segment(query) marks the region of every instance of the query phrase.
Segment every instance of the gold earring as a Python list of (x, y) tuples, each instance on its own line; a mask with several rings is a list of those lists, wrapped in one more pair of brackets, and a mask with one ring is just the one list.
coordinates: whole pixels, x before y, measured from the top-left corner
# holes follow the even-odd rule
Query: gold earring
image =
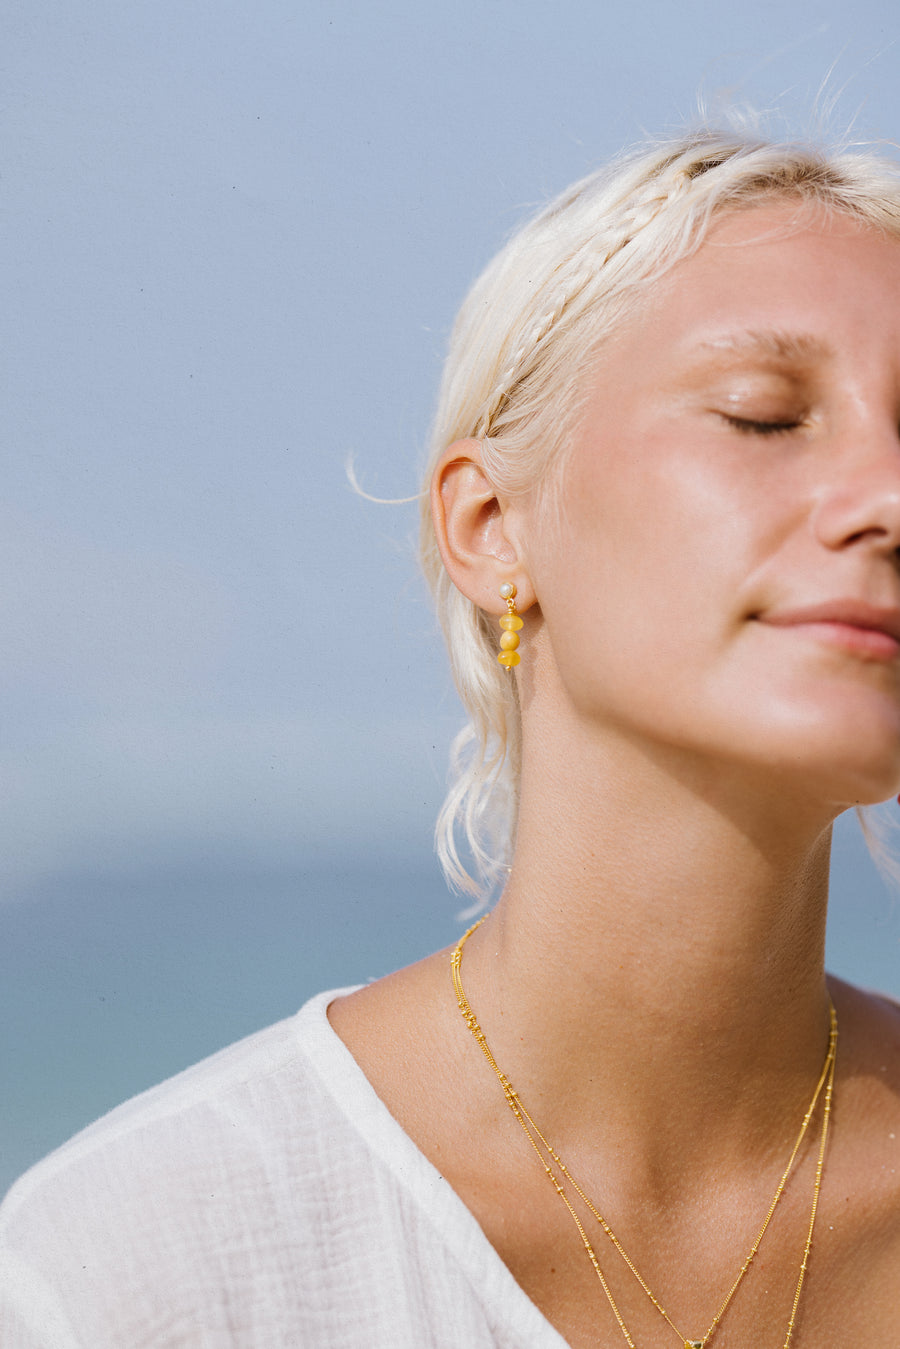
[(507, 601), (508, 612), (500, 617), (499, 624), (503, 631), (500, 641), (501, 650), (496, 659), (508, 670), (520, 663), (520, 656), (518, 652), (519, 640), (518, 632), (523, 626), (523, 621), (516, 609), (515, 599), (517, 592), (516, 586), (512, 582), (501, 585), (499, 595)]

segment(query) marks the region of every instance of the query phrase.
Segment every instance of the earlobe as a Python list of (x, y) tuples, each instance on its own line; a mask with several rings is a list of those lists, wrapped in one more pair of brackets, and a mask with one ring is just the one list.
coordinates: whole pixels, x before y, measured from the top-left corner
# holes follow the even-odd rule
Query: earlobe
[(532, 602), (529, 581), (524, 572), (524, 562), (508, 528), (508, 512), (486, 474), (482, 462), (480, 441), (466, 440), (451, 445), (438, 462), (431, 484), (431, 504), (438, 546), (448, 574), (460, 591), (488, 612), (501, 612), (503, 604), (498, 592), (501, 584), (514, 579), (525, 607)]

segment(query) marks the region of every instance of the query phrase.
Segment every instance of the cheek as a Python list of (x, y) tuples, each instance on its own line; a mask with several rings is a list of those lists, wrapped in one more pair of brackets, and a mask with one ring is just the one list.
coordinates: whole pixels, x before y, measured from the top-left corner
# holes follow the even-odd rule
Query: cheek
[(704, 630), (717, 611), (723, 622), (737, 605), (743, 577), (760, 563), (760, 545), (755, 544), (748, 524), (760, 515), (751, 482), (738, 491), (733, 481), (722, 481), (709, 472), (709, 466), (650, 443), (642, 446), (642, 455), (621, 453), (610, 457), (606, 471), (581, 472), (567, 505), (564, 544), (558, 555), (558, 580), (576, 574), (578, 586), (591, 596), (591, 609), (615, 624), (618, 644), (638, 643), (644, 650), (656, 634), (662, 643), (674, 625), (686, 640), (690, 630)]
[(545, 593), (544, 612), (547, 635), (553, 660), (573, 702), (585, 710), (617, 712), (631, 716), (673, 711), (677, 705), (693, 707), (721, 654), (727, 632), (729, 611), (723, 596), (722, 572), (708, 567), (703, 549), (673, 533), (658, 529), (650, 531), (626, 524), (614, 532), (575, 539), (562, 566), (554, 568), (553, 583)]
[(723, 697), (722, 684), (736, 679), (734, 643), (752, 608), (749, 583), (778, 544), (783, 530), (770, 527), (768, 538), (760, 537), (762, 485), (748, 473), (713, 475), (708, 464), (646, 437), (638, 453), (617, 452), (586, 463), (572, 478), (557, 547), (548, 548), (540, 588), (551, 654), (574, 702), (582, 706), (604, 704), (633, 716), (679, 721), (693, 717), (706, 700)]

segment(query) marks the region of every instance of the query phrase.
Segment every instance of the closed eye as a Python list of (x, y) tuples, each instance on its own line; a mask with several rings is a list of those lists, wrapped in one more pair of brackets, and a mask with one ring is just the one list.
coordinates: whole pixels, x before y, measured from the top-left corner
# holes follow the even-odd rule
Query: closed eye
[(768, 436), (780, 434), (798, 429), (803, 425), (802, 421), (793, 420), (777, 421), (766, 421), (742, 418), (727, 414), (721, 413), (721, 415), (728, 424), (741, 433)]

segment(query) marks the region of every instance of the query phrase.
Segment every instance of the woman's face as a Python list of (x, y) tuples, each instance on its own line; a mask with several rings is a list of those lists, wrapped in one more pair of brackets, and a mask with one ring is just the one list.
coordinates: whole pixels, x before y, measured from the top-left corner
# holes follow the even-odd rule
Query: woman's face
[(528, 541), (528, 563), (545, 622), (540, 639), (569, 705), (596, 726), (714, 757), (804, 775), (837, 804), (880, 799), (897, 790), (900, 756), (900, 243), (843, 218), (783, 200), (722, 215), (697, 253), (674, 268), (602, 353), (561, 485), (562, 536), (550, 526), (535, 528)]

